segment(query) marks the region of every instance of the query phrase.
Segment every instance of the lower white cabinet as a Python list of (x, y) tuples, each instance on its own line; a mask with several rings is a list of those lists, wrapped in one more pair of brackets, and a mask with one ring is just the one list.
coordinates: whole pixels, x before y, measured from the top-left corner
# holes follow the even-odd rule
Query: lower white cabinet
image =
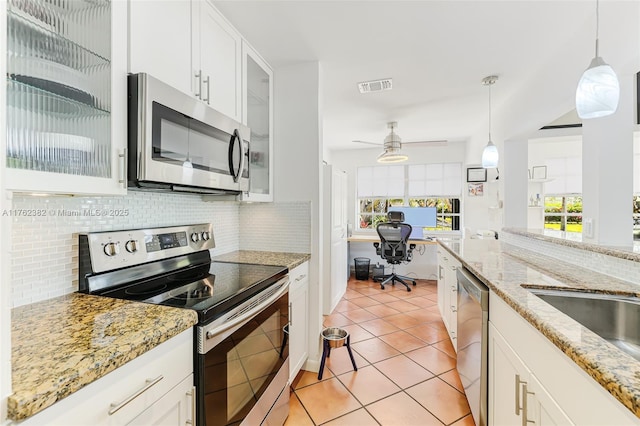
[(489, 305), (490, 313), (489, 320), (489, 404), (488, 415), (489, 425), (572, 425), (640, 425), (640, 420), (567, 356), (496, 294), (491, 291)]
[(193, 378), (193, 328), (190, 328), (88, 385), (44, 410), (17, 424), (24, 425), (59, 425), (63, 426), (82, 425), (125, 425), (129, 424), (146, 425), (184, 425), (188, 422), (194, 422), (195, 409)]
[(455, 350), (457, 351), (457, 281), (456, 272), (457, 268), (461, 267), (461, 263), (439, 246), (437, 251), (438, 257), (438, 305), (446, 328), (449, 334), (450, 339)]
[(553, 425), (568, 425), (573, 424), (570, 420), (504, 339), (491, 323), (489, 329), (489, 369), (491, 376), (489, 383), (489, 424), (494, 425), (514, 425), (532, 423), (540, 426)]
[(190, 375), (173, 388), (161, 398), (145, 410), (128, 424), (132, 426), (171, 425), (182, 426), (188, 424), (193, 424), (193, 415), (195, 412), (195, 388), (193, 384), (193, 375)]
[(290, 279), (289, 302), (290, 306), (289, 329), (289, 341), (290, 371), (289, 378), (291, 384), (306, 361), (308, 356), (308, 348), (309, 344), (308, 335), (308, 320), (307, 320), (309, 301), (309, 263), (305, 262), (289, 272)]

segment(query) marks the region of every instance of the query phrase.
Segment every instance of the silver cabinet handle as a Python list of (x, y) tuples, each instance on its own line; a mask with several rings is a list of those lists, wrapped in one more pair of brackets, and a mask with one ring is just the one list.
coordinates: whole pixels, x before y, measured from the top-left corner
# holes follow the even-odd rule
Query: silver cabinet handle
[(125, 189), (127, 186), (127, 171), (128, 173), (127, 167), (128, 163), (127, 158), (127, 148), (125, 148), (122, 152), (118, 154), (120, 166), (119, 168), (120, 174), (118, 183), (119, 182)]
[(452, 341), (453, 340), (457, 339), (456, 333), (452, 331), (451, 334)]
[(439, 279), (443, 279), (442, 270), (443, 272), (443, 268), (440, 264), (439, 267)]
[(452, 285), (451, 287), (451, 291), (453, 292), (457, 292), (457, 287), (456, 285)]
[(515, 378), (515, 415), (519, 415), (522, 409), (520, 405), (520, 385), (523, 383), (527, 383), (522, 381), (521, 382), (520, 375), (516, 375)]
[(191, 390), (192, 391), (187, 392), (186, 395), (191, 398), (191, 419), (186, 420), (185, 424), (190, 425), (195, 425), (196, 411), (196, 389), (194, 385)]
[(206, 80), (204, 80), (204, 82), (207, 86), (207, 96), (205, 100), (205, 98), (201, 98), (202, 100), (208, 104), (210, 104), (210, 76), (207, 76)]
[(458, 268), (455, 266), (450, 266), (450, 268), (453, 272), (454, 271)]
[(534, 423), (535, 425), (535, 421), (531, 420), (528, 420), (528, 400), (527, 395), (529, 394), (534, 395), (534, 393), (528, 391), (527, 382), (521, 382), (523, 385), (523, 395), (522, 410), (523, 408), (522, 417), (522, 426), (527, 426), (527, 423)]
[(289, 319), (288, 323), (290, 327), (293, 326), (292, 303), (293, 302), (289, 302), (288, 308), (289, 310)]
[(452, 305), (451, 306), (451, 311), (453, 312), (457, 312), (457, 310), (456, 306)]
[(294, 280), (297, 282), (303, 280), (306, 276), (306, 274), (304, 274), (299, 276)]
[(161, 381), (165, 376), (161, 375), (154, 379), (146, 379), (146, 385), (130, 396), (118, 403), (111, 403), (111, 408), (108, 412), (109, 415), (112, 415), (118, 411), (131, 402), (143, 393)]
[[(527, 395), (534, 395), (534, 393), (528, 391), (528, 385), (526, 381), (521, 380), (520, 375), (515, 375), (515, 414), (518, 415), (522, 414), (522, 425), (525, 426), (529, 423), (535, 423), (535, 421), (531, 421), (527, 419), (527, 410), (528, 404), (527, 399)], [(520, 390), (522, 384), (522, 405), (520, 402), (521, 395)]]
[(197, 85), (198, 91), (199, 92), (195, 93), (196, 98), (201, 99), (202, 89), (202, 70), (199, 70), (195, 75), (195, 79), (196, 77), (198, 83)]

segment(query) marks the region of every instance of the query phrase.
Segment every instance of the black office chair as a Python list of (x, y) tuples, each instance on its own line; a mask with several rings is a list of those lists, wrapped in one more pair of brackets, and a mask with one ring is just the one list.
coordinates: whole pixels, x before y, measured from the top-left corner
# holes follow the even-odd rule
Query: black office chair
[(373, 277), (377, 280), (381, 280), (381, 288), (384, 289), (384, 285), (390, 282), (393, 286), (396, 281), (401, 283), (407, 288), (407, 292), (412, 290), (406, 281), (411, 281), (415, 287), (416, 281), (409, 277), (398, 275), (395, 272), (395, 266), (406, 261), (411, 261), (412, 257), (412, 252), (416, 245), (407, 243), (412, 230), (411, 224), (403, 223), (405, 215), (401, 212), (389, 212), (388, 217), (389, 222), (379, 223), (376, 228), (380, 239), (380, 243), (375, 242), (376, 253), (386, 260), (392, 267), (392, 274)]

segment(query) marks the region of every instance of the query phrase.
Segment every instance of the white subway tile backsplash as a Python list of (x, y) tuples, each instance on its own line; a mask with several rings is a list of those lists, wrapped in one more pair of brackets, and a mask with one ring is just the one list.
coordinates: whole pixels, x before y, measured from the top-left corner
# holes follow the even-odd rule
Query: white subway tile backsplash
[[(311, 224), (310, 202), (254, 204), (244, 204), (226, 201), (206, 202), (197, 196), (176, 194), (129, 191), (126, 196), (114, 197), (48, 197), (14, 196), (12, 208), (27, 211), (39, 211), (41, 216), (17, 216), (7, 219), (12, 221), (11, 279), (12, 305), (19, 306), (78, 291), (77, 233), (179, 225), (195, 223), (213, 223), (216, 248), (211, 251), (213, 256), (242, 249), (305, 253), (310, 252)], [(103, 210), (113, 214), (105, 216)]]
[[(13, 210), (21, 209), (27, 212), (39, 212), (39, 216), (12, 216), (12, 262), (12, 305), (17, 306), (77, 291), (77, 233), (178, 225), (193, 223), (214, 223), (216, 247), (211, 254), (221, 254), (239, 249), (239, 202), (205, 202), (198, 196), (175, 194), (129, 191), (128, 195), (119, 197), (47, 197), (13, 196)], [(111, 213), (104, 216), (103, 212)]]
[(242, 231), (240, 235), (240, 245), (243, 250), (265, 250), (279, 252), (310, 253), (311, 243), (311, 207), (310, 202), (289, 202), (285, 203), (258, 203), (244, 204), (240, 206), (240, 221), (242, 225)]

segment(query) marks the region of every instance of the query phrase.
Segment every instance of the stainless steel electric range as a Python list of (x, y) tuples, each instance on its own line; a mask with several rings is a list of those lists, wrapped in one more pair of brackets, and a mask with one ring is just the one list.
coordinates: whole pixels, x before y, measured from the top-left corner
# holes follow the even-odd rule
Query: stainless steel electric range
[(288, 289), (289, 283), (287, 267), (212, 261), (209, 250), (215, 247), (212, 224), (197, 224), (184, 226), (89, 233), (79, 235), (79, 290), (84, 293), (195, 310), (198, 315), (194, 341), (194, 377), (197, 394), (197, 424), (205, 426), (247, 424), (282, 424), (288, 415), (288, 348), (287, 329), (289, 314)]

